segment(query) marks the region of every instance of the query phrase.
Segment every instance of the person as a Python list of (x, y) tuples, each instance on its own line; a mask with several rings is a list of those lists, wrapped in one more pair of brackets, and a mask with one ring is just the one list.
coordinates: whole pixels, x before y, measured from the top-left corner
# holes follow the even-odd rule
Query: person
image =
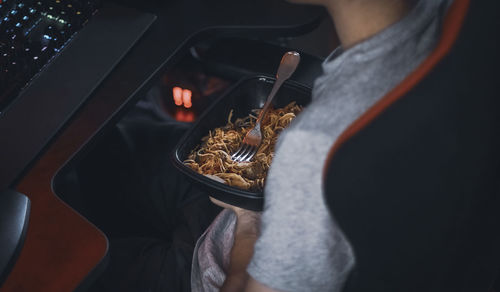
[(279, 137), (273, 162), (269, 171), (264, 191), (265, 205), (262, 215), (212, 200), (224, 209), (200, 238), (194, 251), (191, 281), (192, 291), (341, 291), (346, 279), (356, 263), (356, 251), (352, 249), (348, 241), (327, 209), (322, 194), (322, 169), (329, 150), (343, 130), (419, 66), (432, 51), (440, 36), (442, 22), (452, 0), (293, 0), (297, 3), (324, 5), (332, 17), (341, 45), (323, 63), (324, 74), (317, 79), (314, 85), (312, 101)]
[[(95, 290), (111, 291), (340, 291), (356, 263), (356, 254), (335, 221), (335, 214), (330, 214), (324, 202), (322, 190), (322, 170), (328, 151), (342, 131), (420, 65), (434, 48), (440, 36), (442, 21), (453, 0), (293, 0), (293, 2), (325, 6), (333, 21), (341, 46), (331, 53), (323, 63), (323, 74), (315, 82), (312, 95), (312, 101), (280, 136), (264, 190), (265, 204), (262, 214), (245, 210), (211, 199), (215, 204), (210, 204), (206, 195), (169, 170), (168, 161), (147, 158), (169, 151), (170, 144), (184, 131), (185, 127), (172, 132), (172, 122), (152, 110), (151, 103), (138, 104), (138, 114), (118, 125), (130, 140), (138, 142), (134, 150), (140, 154), (129, 168), (143, 171), (138, 181), (130, 173), (116, 178), (117, 184), (122, 186), (119, 192), (111, 187), (103, 191), (102, 184), (96, 184), (98, 189), (91, 190), (98, 201), (107, 196), (112, 198), (108, 205), (115, 206), (120, 201), (123, 209), (132, 209), (114, 224), (120, 226), (124, 216), (132, 223), (141, 222), (134, 233), (119, 233), (110, 239), (110, 264), (103, 276), (99, 279)], [(109, 174), (114, 170), (105, 170), (106, 183), (110, 182)], [(210, 206), (218, 206), (225, 208), (217, 216), (219, 209)], [(138, 182), (138, 186), (128, 187), (133, 182)], [(102, 163), (102, 159), (96, 158), (96, 164)], [(88, 167), (95, 172), (96, 167)]]

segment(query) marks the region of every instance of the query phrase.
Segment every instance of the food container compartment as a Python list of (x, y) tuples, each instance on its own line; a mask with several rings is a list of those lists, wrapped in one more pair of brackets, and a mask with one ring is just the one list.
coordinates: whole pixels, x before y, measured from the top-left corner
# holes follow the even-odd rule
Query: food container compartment
[[(245, 117), (250, 114), (252, 109), (261, 108), (264, 104), (266, 99), (272, 88), (275, 78), (260, 76), (254, 76), (240, 81), (231, 88), (210, 106), (186, 134), (181, 138), (172, 155), (174, 165), (191, 180), (206, 191), (210, 195), (217, 199), (227, 203), (251, 210), (262, 210), (264, 199), (262, 192), (247, 191), (239, 188), (226, 185), (196, 172), (183, 164), (183, 162), (192, 150), (200, 144), (203, 137), (208, 134), (210, 130), (226, 125), (229, 113), (233, 108), (233, 119)], [(276, 107), (283, 107), (293, 101), (300, 105), (305, 106), (311, 101), (311, 89), (305, 86), (292, 81), (287, 81), (283, 85), (274, 99), (273, 104)]]

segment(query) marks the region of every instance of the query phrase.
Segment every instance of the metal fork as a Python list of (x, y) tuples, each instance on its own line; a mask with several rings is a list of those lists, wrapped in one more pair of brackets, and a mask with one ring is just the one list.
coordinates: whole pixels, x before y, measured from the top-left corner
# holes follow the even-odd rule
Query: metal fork
[(254, 126), (246, 135), (239, 148), (231, 157), (235, 162), (249, 162), (256, 154), (262, 141), (261, 127), (261, 123), (267, 113), (274, 97), (284, 81), (288, 79), (295, 71), (300, 61), (300, 54), (294, 51), (284, 53), (280, 63), (276, 77), (276, 80), (266, 102), (261, 110)]

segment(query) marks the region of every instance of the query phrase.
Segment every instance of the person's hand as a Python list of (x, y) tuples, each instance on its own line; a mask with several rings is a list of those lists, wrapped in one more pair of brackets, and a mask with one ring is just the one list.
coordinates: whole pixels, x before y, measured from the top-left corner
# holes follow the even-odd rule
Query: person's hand
[(259, 235), (260, 216), (260, 212), (251, 211), (223, 202), (212, 197), (209, 199), (215, 204), (223, 208), (231, 210), (236, 214), (237, 219), (234, 234), (234, 239), (233, 246), (231, 251), (229, 269), (225, 281), (220, 290), (222, 292), (243, 291), (247, 284), (249, 276), (245, 269), (249, 263), (253, 253), (254, 245)]
[(223, 208), (231, 210), (236, 214), (237, 218), (237, 224), (235, 232), (235, 236), (243, 235), (246, 236), (253, 236), (257, 237), (259, 232), (260, 218), (261, 213), (241, 208), (221, 201), (212, 197), (209, 197), (212, 202), (217, 205)]
[(235, 212), (236, 212), (242, 209), (238, 207), (221, 201), (210, 196), (209, 197), (209, 198), (214, 204), (219, 206), (223, 208), (233, 210)]

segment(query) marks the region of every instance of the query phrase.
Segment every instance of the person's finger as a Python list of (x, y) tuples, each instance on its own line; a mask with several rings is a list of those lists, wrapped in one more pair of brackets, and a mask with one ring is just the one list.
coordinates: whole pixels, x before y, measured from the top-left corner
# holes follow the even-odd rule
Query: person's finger
[(209, 195), (209, 199), (215, 204), (223, 208), (229, 209), (235, 211), (233, 212), (238, 212), (242, 209), (238, 207), (221, 201), (210, 196)]

